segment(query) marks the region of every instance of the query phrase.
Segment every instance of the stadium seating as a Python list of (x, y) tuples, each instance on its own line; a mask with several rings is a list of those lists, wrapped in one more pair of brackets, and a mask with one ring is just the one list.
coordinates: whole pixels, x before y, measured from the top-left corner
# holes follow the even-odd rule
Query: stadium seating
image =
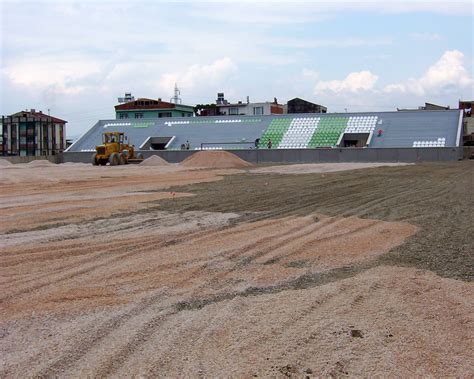
[(345, 127), (344, 133), (368, 133), (372, 132), (375, 128), (376, 124), (377, 124), (378, 116), (353, 116), (348, 118), (346, 129)]
[(177, 125), (190, 124), (190, 121), (171, 121), (163, 123), (168, 126)]
[(423, 147), (445, 147), (446, 139), (447, 138), (438, 138), (437, 140), (431, 141), (427, 140), (423, 141), (414, 141), (413, 143), (413, 147), (418, 147), (416, 148)]
[(271, 121), (270, 125), (261, 137), (260, 147), (266, 147), (268, 139), (272, 139), (272, 148), (290, 149), (295, 148), (301, 148), (332, 147), (336, 145), (342, 133), (368, 133), (373, 132), (377, 124), (378, 116), (324, 117), (315, 117), (302, 117), (275, 119)]
[(103, 128), (113, 127), (122, 126), (131, 126), (131, 123), (129, 122), (126, 123), (122, 122), (114, 122), (112, 123), (105, 123), (103, 126)]
[(273, 119), (261, 137), (259, 147), (262, 148), (266, 148), (269, 138), (272, 142), (272, 148), (278, 148), (279, 145), (285, 134), (289, 128), (292, 121), (292, 118), (283, 118), (279, 119)]
[[(205, 120), (201, 119), (198, 117), (197, 119), (187, 120), (172, 121), (168, 121), (164, 122), (165, 125), (170, 126), (178, 125), (201, 124), (210, 124), (209, 120)], [(244, 123), (250, 123), (261, 122), (261, 119), (244, 119), (246, 120), (238, 119), (217, 119), (212, 121), (212, 123), (219, 124), (233, 124), (246, 122)]]
[(154, 123), (152, 122), (137, 122), (139, 123), (134, 123), (131, 125), (135, 128), (147, 128), (154, 125)]
[(326, 117), (321, 119), (316, 130), (308, 144), (308, 147), (312, 148), (321, 147), (332, 147), (336, 145), (342, 132), (344, 131), (347, 125), (348, 117)]
[(292, 119), (288, 129), (281, 140), (278, 148), (290, 149), (293, 148), (307, 148), (309, 142), (318, 126), (320, 119), (319, 117), (307, 117), (305, 118), (296, 118)]

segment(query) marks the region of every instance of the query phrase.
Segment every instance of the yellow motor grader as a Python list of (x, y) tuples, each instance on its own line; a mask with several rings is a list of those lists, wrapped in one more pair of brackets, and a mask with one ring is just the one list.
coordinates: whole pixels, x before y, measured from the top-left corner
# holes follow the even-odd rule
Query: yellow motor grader
[(92, 157), (92, 165), (105, 165), (108, 163), (112, 166), (133, 163), (139, 163), (143, 161), (143, 157), (141, 153), (136, 153), (134, 146), (125, 142), (127, 139), (123, 132), (103, 132), (103, 141), (102, 145), (96, 146), (96, 151)]

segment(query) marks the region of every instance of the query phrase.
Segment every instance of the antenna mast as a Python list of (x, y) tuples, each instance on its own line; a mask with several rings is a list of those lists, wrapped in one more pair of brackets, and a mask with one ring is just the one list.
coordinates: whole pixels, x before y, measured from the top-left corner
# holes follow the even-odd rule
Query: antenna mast
[(182, 102), (181, 98), (179, 97), (180, 93), (180, 90), (178, 88), (177, 83), (175, 83), (174, 92), (174, 98), (173, 96), (170, 100), (170, 102), (177, 104), (181, 104)]

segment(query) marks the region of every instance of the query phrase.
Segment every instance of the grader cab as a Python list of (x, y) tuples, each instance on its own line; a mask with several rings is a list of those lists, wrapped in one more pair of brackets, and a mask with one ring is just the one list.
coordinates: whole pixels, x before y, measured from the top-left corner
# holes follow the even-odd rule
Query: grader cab
[(139, 163), (143, 161), (143, 157), (141, 153), (136, 153), (134, 146), (128, 143), (126, 137), (123, 132), (105, 132), (103, 135), (102, 145), (96, 146), (96, 151), (92, 157), (92, 165), (105, 165), (108, 163), (112, 166), (133, 163)]

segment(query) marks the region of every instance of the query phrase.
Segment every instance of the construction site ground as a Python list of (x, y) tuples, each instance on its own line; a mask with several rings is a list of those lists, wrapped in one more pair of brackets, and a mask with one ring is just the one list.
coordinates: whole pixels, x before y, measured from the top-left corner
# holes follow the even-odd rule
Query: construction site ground
[(344, 164), (241, 168), (237, 169), (194, 169), (176, 165), (99, 167), (83, 164), (0, 165), (0, 377), (97, 377), (110, 376), (215, 377), (412, 376), (467, 377), (474, 375), (474, 284), (473, 209), (474, 161), (381, 166)]

